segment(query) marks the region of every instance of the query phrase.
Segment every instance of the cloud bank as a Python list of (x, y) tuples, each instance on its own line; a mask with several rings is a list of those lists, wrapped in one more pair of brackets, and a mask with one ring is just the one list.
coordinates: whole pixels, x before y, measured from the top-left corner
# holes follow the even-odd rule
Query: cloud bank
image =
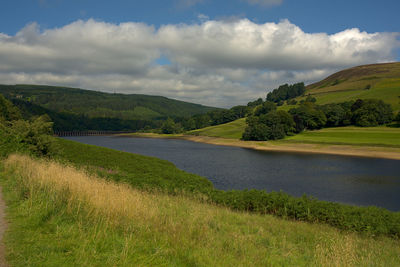
[[(323, 33), (305, 33), (302, 29), (286, 20), (276, 23), (257, 24), (246, 19), (234, 21), (220, 21), (206, 20), (198, 24), (165, 25), (157, 29), (147, 24), (133, 22), (117, 24), (107, 23), (93, 20), (77, 21), (63, 27), (41, 31), (37, 23), (30, 24), (12, 36), (0, 33), (0, 83), (12, 84), (19, 83), (62, 85), (112, 92), (154, 94), (203, 104), (226, 107), (238, 104), (242, 104), (259, 97), (265, 97), (266, 92), (283, 83), (316, 81), (339, 69), (362, 64), (393, 61), (396, 57), (395, 52), (399, 46), (398, 33), (369, 33), (354, 29), (350, 29), (330, 35)], [(159, 58), (168, 58), (168, 64), (159, 64)]]

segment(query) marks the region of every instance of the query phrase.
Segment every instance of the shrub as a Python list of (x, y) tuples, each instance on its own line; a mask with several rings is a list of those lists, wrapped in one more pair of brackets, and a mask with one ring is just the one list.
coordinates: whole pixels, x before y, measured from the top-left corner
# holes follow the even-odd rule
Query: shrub
[(272, 214), (281, 217), (302, 221), (325, 223), (340, 229), (377, 235), (386, 235), (400, 238), (400, 212), (392, 212), (382, 208), (374, 207), (360, 207), (322, 201), (316, 199), (305, 195), (299, 198), (291, 196), (283, 192), (272, 192), (268, 193), (260, 190), (247, 190), (239, 191), (237, 190), (227, 191), (216, 190), (211, 193), (211, 200), (216, 203), (229, 207), (236, 210), (254, 212), (265, 214)]
[(364, 127), (369, 126), (375, 126), (380, 125), (391, 122), (393, 119), (393, 113), (392, 109), (390, 105), (385, 103), (381, 100), (374, 99), (362, 100), (358, 99), (351, 108), (353, 112), (352, 120), (355, 125)]

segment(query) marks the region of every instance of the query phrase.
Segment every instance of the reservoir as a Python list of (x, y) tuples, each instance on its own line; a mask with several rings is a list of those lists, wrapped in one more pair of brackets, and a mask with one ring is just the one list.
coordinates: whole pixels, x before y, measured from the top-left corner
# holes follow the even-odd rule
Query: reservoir
[(257, 189), (269, 191), (283, 191), (294, 196), (301, 196), (305, 194), (324, 200), (355, 205), (368, 206), (372, 205), (386, 208), (393, 211), (400, 211), (400, 161), (394, 160), (330, 155), (261, 151), (243, 148), (224, 146), (219, 146), (174, 139), (128, 138), (105, 136), (81, 136), (79, 137), (64, 137), (66, 139), (128, 152), (151, 156), (167, 160), (173, 163), (180, 169), (206, 177), (219, 189), (226, 190), (239, 189)]

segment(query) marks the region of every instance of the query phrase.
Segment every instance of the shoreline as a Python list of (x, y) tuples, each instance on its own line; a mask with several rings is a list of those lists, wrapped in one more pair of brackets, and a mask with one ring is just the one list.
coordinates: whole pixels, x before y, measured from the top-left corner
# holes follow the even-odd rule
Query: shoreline
[(369, 146), (340, 145), (332, 144), (322, 144), (300, 143), (285, 143), (281, 141), (245, 141), (233, 139), (215, 137), (187, 135), (180, 134), (172, 135), (166, 135), (150, 133), (136, 133), (134, 134), (120, 134), (116, 136), (125, 137), (136, 137), (151, 138), (174, 139), (179, 139), (202, 143), (217, 145), (237, 147), (245, 148), (264, 151), (287, 152), (296, 153), (328, 154), (330, 155), (351, 156), (357, 157), (380, 158), (385, 159), (400, 160), (400, 148), (389, 147)]

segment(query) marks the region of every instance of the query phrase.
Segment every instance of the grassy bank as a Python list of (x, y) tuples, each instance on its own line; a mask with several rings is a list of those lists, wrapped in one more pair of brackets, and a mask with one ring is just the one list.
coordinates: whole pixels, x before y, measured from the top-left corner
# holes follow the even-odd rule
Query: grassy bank
[(8, 249), (8, 259), (12, 265), (19, 266), (133, 266), (280, 266), (284, 265), (301, 266), (373, 266), (377, 265), (396, 266), (400, 260), (400, 241), (384, 237), (375, 238), (342, 232), (326, 225), (292, 222), (268, 216), (234, 212), (227, 209), (203, 203), (180, 196), (169, 196), (159, 193), (147, 193), (91, 176), (81, 171), (52, 162), (33, 160), (24, 156), (13, 156), (5, 162), (2, 178), (11, 226), (6, 238)]
[(315, 143), (328, 144), (340, 144), (361, 146), (377, 146), (400, 147), (400, 128), (392, 128), (383, 126), (379, 127), (358, 127), (350, 126), (346, 127), (326, 128), (315, 131), (306, 131), (296, 135), (288, 137), (281, 142)]
[(225, 138), (240, 139), (247, 125), (245, 119), (246, 118), (242, 118), (231, 122), (214, 126), (212, 126), (188, 132), (189, 135), (194, 135), (205, 136), (216, 137)]
[(180, 170), (175, 165), (170, 162), (156, 158), (99, 147), (57, 138), (57, 144), (59, 148), (58, 160), (72, 164), (77, 167), (82, 168), (96, 175), (105, 179), (128, 184), (136, 188), (143, 189), (150, 191), (161, 191), (172, 194), (185, 193), (195, 194), (198, 193), (206, 193), (214, 188), (211, 182), (203, 177)]
[(179, 170), (172, 163), (154, 158), (78, 143), (58, 138), (58, 145), (60, 149), (59, 159), (65, 162), (72, 163), (78, 167), (83, 167), (90, 172), (108, 180), (126, 183), (133, 187), (152, 192), (159, 191), (175, 195), (186, 195), (193, 199), (201, 199), (210, 203), (214, 203), (240, 211), (250, 211), (263, 214), (273, 214), (280, 217), (302, 221), (327, 223), (340, 229), (361, 232), (374, 235), (400, 236), (400, 225), (395, 223), (400, 221), (400, 213), (390, 212), (384, 209), (371, 207), (369, 208), (344, 205), (322, 201), (306, 197), (296, 198), (281, 192), (268, 192), (256, 190), (244, 191), (227, 191), (216, 190), (208, 180), (202, 177)]

